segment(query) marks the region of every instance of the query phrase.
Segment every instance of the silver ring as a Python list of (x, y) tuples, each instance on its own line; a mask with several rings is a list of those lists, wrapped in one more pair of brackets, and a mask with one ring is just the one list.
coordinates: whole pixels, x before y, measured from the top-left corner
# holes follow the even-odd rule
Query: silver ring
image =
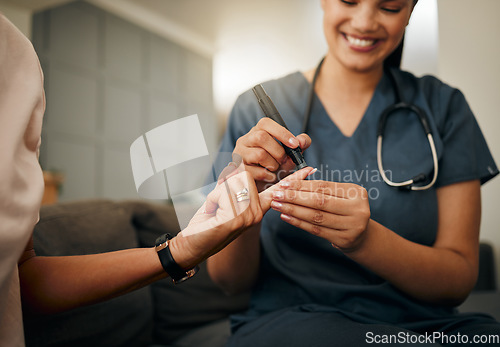
[(236, 193), (236, 201), (239, 202), (251, 199), (249, 197), (249, 196), (247, 188), (245, 188), (240, 191), (241, 192)]

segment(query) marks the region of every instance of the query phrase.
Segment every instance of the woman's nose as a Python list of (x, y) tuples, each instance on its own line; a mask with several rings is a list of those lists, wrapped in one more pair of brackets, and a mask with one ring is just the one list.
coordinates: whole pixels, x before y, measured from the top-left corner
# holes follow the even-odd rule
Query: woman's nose
[(352, 27), (361, 33), (367, 33), (376, 31), (378, 27), (378, 23), (376, 13), (372, 9), (364, 7), (366, 8), (360, 8), (353, 16), (351, 22)]

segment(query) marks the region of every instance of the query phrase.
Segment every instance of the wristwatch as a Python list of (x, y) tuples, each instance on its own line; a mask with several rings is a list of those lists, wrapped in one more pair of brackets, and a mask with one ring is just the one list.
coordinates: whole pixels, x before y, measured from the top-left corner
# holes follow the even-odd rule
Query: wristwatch
[(155, 244), (155, 249), (157, 252), (160, 261), (164, 269), (169, 275), (172, 279), (175, 284), (178, 284), (194, 276), (198, 272), (199, 268), (198, 266), (186, 271), (179, 266), (173, 258), (169, 248), (169, 241), (173, 236), (167, 233), (157, 238)]

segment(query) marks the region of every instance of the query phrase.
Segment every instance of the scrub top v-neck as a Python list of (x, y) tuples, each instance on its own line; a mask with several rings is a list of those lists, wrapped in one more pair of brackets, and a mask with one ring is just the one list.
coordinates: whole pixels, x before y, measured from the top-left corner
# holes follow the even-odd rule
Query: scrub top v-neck
[[(373, 100), (376, 100), (376, 93), (379, 92), (381, 82), (379, 82), (369, 102), (353, 132), (349, 135), (344, 132), (339, 128), (337, 124), (325, 108), (323, 103), (316, 93), (313, 93), (313, 105), (311, 111), (311, 115), (316, 113), (316, 117), (328, 118), (332, 124), (332, 126), (328, 127), (331, 132), (331, 136), (341, 136), (347, 138), (351, 138), (356, 136), (360, 127), (365, 121), (366, 115), (372, 113), (371, 108), (373, 105)], [(300, 75), (304, 78), (305, 82), (309, 85), (308, 88), (312, 88), (310, 82), (306, 80), (305, 76), (299, 72), (297, 78), (300, 79)], [(329, 122), (325, 119), (324, 123), (326, 126)], [(307, 127), (309, 130), (309, 121)]]

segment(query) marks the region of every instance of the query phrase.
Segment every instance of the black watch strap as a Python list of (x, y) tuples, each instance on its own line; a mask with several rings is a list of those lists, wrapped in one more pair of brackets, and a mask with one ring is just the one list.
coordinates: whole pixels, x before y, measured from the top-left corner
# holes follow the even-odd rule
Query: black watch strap
[(179, 266), (173, 258), (169, 248), (168, 241), (173, 238), (169, 233), (162, 235), (156, 239), (155, 246), (160, 261), (165, 271), (169, 274), (175, 284), (180, 283), (192, 277), (197, 272), (199, 268), (197, 266), (190, 270), (186, 271)]

